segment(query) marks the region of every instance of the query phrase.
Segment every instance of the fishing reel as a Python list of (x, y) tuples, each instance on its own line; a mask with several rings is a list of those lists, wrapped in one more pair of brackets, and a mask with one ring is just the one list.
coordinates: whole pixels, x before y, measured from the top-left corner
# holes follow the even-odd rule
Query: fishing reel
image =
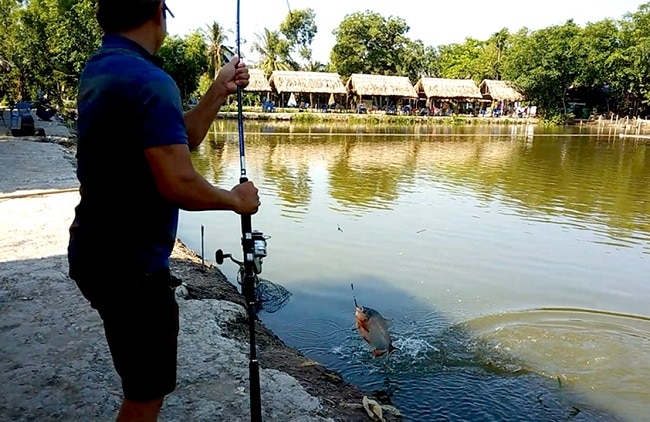
[[(245, 252), (247, 257), (253, 262), (253, 270), (255, 274), (261, 274), (262, 270), (262, 264), (263, 258), (267, 256), (267, 240), (271, 236), (266, 236), (261, 232), (257, 230), (253, 230), (250, 234), (250, 241), (252, 245), (252, 250)], [(229, 258), (232, 261), (240, 266), (240, 268), (244, 268), (244, 262), (238, 260), (233, 258), (232, 254), (226, 254), (220, 249), (218, 249), (215, 254), (216, 263), (220, 265), (223, 263), (225, 258)]]

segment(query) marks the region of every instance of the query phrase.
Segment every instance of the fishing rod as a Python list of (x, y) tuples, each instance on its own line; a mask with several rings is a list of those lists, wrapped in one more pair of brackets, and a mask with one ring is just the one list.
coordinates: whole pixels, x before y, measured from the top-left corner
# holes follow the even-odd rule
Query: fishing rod
[[(224, 258), (228, 257), (240, 266), (239, 275), (242, 287), (242, 293), (246, 302), (250, 340), (249, 365), (249, 381), (251, 416), (251, 422), (262, 422), (260, 378), (255, 336), (255, 327), (257, 303), (256, 294), (257, 275), (262, 272), (262, 259), (267, 256), (267, 239), (262, 232), (252, 229), (252, 219), (250, 214), (241, 214), (241, 221), (243, 262), (235, 259), (229, 254), (224, 254), (221, 249), (217, 250), (215, 255), (217, 264), (223, 263)], [(238, 121), (239, 148), (240, 154), (240, 184), (248, 181), (246, 166), (243, 117), (242, 88), (238, 86), (237, 91)], [(240, 12), (240, 0), (237, 0), (236, 33), (236, 45), (237, 55), (241, 61)]]

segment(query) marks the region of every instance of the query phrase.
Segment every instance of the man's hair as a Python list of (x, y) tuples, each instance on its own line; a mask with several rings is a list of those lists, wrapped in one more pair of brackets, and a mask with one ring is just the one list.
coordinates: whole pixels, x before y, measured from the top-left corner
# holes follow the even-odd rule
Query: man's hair
[(98, 0), (97, 11), (97, 20), (100, 26), (105, 33), (113, 33), (120, 32), (136, 28), (152, 18), (163, 0)]

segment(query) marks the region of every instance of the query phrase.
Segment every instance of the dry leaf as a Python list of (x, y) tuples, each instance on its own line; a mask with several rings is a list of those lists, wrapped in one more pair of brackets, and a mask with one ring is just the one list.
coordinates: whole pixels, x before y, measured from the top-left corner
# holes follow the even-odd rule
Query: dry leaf
[(373, 421), (385, 422), (385, 419), (383, 417), (383, 412), (381, 407), (377, 401), (370, 399), (366, 396), (364, 396), (362, 401), (364, 409), (366, 410), (367, 414), (371, 417)]

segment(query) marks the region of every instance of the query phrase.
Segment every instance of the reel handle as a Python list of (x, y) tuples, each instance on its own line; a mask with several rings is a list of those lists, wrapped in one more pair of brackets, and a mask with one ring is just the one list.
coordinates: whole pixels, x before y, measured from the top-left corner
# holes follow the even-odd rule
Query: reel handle
[(215, 253), (215, 260), (218, 265), (224, 264), (223, 263), (225, 258), (228, 258), (235, 263), (241, 266), (244, 263), (233, 258), (231, 254), (226, 254), (220, 249), (218, 249)]

